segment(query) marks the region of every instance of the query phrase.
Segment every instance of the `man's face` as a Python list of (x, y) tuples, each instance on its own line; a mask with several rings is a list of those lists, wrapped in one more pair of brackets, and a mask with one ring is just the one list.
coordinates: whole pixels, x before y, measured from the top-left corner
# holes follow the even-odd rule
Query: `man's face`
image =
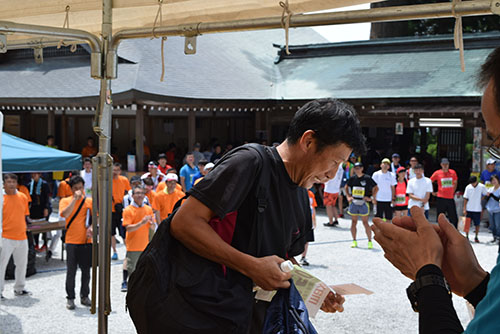
[(131, 185), (132, 189), (141, 185), (142, 181), (138, 180), (140, 181), (137, 181), (131, 182)]
[(495, 169), (495, 165), (493, 164), (488, 164), (486, 167), (486, 168), (489, 172), (493, 172)]
[(145, 191), (137, 188), (138, 189), (135, 189), (132, 195), (133, 198), (135, 203), (140, 206), (141, 206), (144, 200), (145, 195)]
[(446, 172), (449, 170), (449, 164), (447, 163), (442, 163), (440, 164), (443, 171)]
[(411, 158), (410, 160), (410, 164), (413, 169), (417, 163), (418, 162), (416, 158)]
[(91, 162), (87, 161), (85, 161), (83, 165), (83, 167), (87, 172), (91, 172), (90, 171), (92, 167), (92, 166)]
[(363, 175), (363, 169), (365, 168), (361, 167), (355, 167), (354, 170), (355, 174), (359, 177)]
[(147, 193), (151, 192), (154, 186), (152, 185), (145, 184), (146, 193)]
[(383, 172), (387, 172), (389, 170), (390, 166), (388, 163), (382, 163), (381, 166), (381, 168)]
[[(495, 96), (494, 92), (495, 86), (493, 79), (491, 79), (486, 88), (482, 98), (481, 108), (484, 121), (486, 126), (486, 130), (489, 136), (493, 139), (497, 138), (500, 134), (500, 110), (495, 100)], [(500, 147), (500, 138), (493, 144), (497, 147)]]
[(166, 165), (167, 160), (163, 158), (162, 158), (158, 160), (159, 164), (161, 167), (165, 167)]
[(155, 166), (148, 166), (148, 170), (152, 175), (156, 175), (157, 169)]
[(73, 194), (77, 191), (79, 190), (83, 192), (84, 187), (83, 183), (80, 182), (76, 184), (71, 187), (72, 192)]
[(393, 160), (394, 164), (398, 165), (400, 160), (400, 157), (395, 156), (393, 157), (392, 158), (392, 162)]
[(186, 158), (186, 163), (191, 165), (192, 164), (194, 163), (194, 155), (190, 154), (191, 155), (187, 155)]
[(4, 180), (4, 186), (6, 190), (14, 191), (16, 189), (17, 185), (17, 180), (10, 178), (8, 178)]
[(170, 180), (166, 182), (167, 187), (167, 191), (170, 193), (171, 193), (175, 190), (176, 186), (176, 183), (178, 183), (174, 180)]
[(94, 142), (93, 139), (88, 139), (87, 144), (89, 147), (93, 147), (94, 146)]
[(421, 168), (416, 168), (418, 169), (414, 169), (415, 174), (417, 178), (421, 178), (423, 175), (423, 169)]
[(40, 178), (41, 177), (41, 173), (31, 173), (31, 176), (33, 180), (37, 182)]
[(313, 186), (314, 183), (324, 183), (333, 178), (336, 174), (338, 167), (348, 158), (351, 153), (352, 149), (343, 143), (335, 145), (329, 145), (324, 147), (322, 151), (317, 152), (315, 139), (313, 141), (305, 154), (303, 161), (303, 170), (304, 172), (301, 179), (297, 183), (302, 187), (308, 189)]
[(121, 168), (117, 166), (113, 166), (113, 178), (117, 178), (121, 173)]
[(54, 138), (51, 138), (47, 139), (47, 145), (50, 146), (54, 146), (54, 142), (55, 142)]

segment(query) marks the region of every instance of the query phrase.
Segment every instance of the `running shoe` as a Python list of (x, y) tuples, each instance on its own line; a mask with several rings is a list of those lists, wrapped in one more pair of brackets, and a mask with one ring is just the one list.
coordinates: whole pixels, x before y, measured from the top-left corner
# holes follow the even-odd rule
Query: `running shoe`
[(118, 260), (118, 256), (116, 252), (114, 253), (113, 254), (111, 258), (111, 260)]
[(22, 290), (20, 291), (14, 290), (15, 297), (16, 296), (30, 296), (31, 294), (32, 293), (26, 290)]
[(474, 241), (476, 243), (480, 243), (479, 239), (476, 237)]
[(91, 300), (87, 297), (81, 297), (81, 301), (80, 299), (82, 305), (90, 307), (92, 304), (91, 305)]
[(301, 265), (304, 266), (309, 266), (309, 262), (307, 261), (305, 257), (302, 257), (300, 263), (301, 261)]
[(335, 220), (333, 223), (334, 226), (338, 226), (339, 224), (338, 220)]
[(127, 283), (126, 281), (123, 281), (121, 287), (121, 292), (127, 292), (128, 288)]
[(76, 306), (75, 307), (74, 299), (67, 299), (66, 309), (67, 308), (69, 310), (74, 310)]
[(355, 241), (354, 239), (351, 245), (351, 248), (357, 248), (358, 246), (356, 239)]
[(372, 241), (368, 241), (368, 249), (373, 249), (373, 245)]

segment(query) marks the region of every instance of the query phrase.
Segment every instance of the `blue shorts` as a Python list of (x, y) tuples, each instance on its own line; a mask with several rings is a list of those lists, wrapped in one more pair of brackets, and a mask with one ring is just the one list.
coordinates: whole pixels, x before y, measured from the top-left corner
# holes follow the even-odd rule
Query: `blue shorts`
[(352, 203), (349, 206), (348, 210), (348, 214), (352, 216), (368, 216), (370, 212), (370, 210), (369, 205), (365, 202), (364, 204), (360, 205), (359, 205)]
[(480, 225), (481, 217), (481, 212), (473, 212), (467, 211), (467, 213), (466, 217), (471, 219), (471, 220), (474, 224), (474, 226), (478, 226)]

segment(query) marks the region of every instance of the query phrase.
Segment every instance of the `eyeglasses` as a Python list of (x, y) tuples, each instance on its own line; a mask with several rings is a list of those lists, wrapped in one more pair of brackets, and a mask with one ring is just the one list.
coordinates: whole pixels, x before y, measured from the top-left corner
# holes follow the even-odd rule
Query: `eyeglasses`
[(490, 155), (496, 159), (500, 159), (500, 148), (496, 147), (495, 144), (500, 138), (500, 135), (498, 135), (492, 142), (488, 148), (487, 151)]

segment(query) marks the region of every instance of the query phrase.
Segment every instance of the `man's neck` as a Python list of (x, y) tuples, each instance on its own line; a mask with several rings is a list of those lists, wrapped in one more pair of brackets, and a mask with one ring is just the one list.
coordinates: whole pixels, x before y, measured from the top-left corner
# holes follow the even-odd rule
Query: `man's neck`
[(5, 190), (5, 194), (8, 195), (12, 195), (16, 194), (17, 190), (18, 189), (13, 188), (15, 189), (13, 189), (5, 188), (7, 189), (3, 189)]
[(294, 156), (293, 152), (290, 148), (290, 145), (286, 139), (285, 141), (276, 148), (279, 155), (285, 166), (286, 171), (290, 178), (294, 183), (298, 183), (297, 180), (299, 180), (302, 172), (297, 167), (298, 163), (294, 163), (299, 159)]
[(416, 175), (416, 178), (419, 179), (423, 178), (423, 175), (418, 176), (420, 175)]
[(142, 207), (143, 203), (144, 202), (138, 203), (136, 203), (138, 202), (134, 200), (135, 205), (139, 207)]

